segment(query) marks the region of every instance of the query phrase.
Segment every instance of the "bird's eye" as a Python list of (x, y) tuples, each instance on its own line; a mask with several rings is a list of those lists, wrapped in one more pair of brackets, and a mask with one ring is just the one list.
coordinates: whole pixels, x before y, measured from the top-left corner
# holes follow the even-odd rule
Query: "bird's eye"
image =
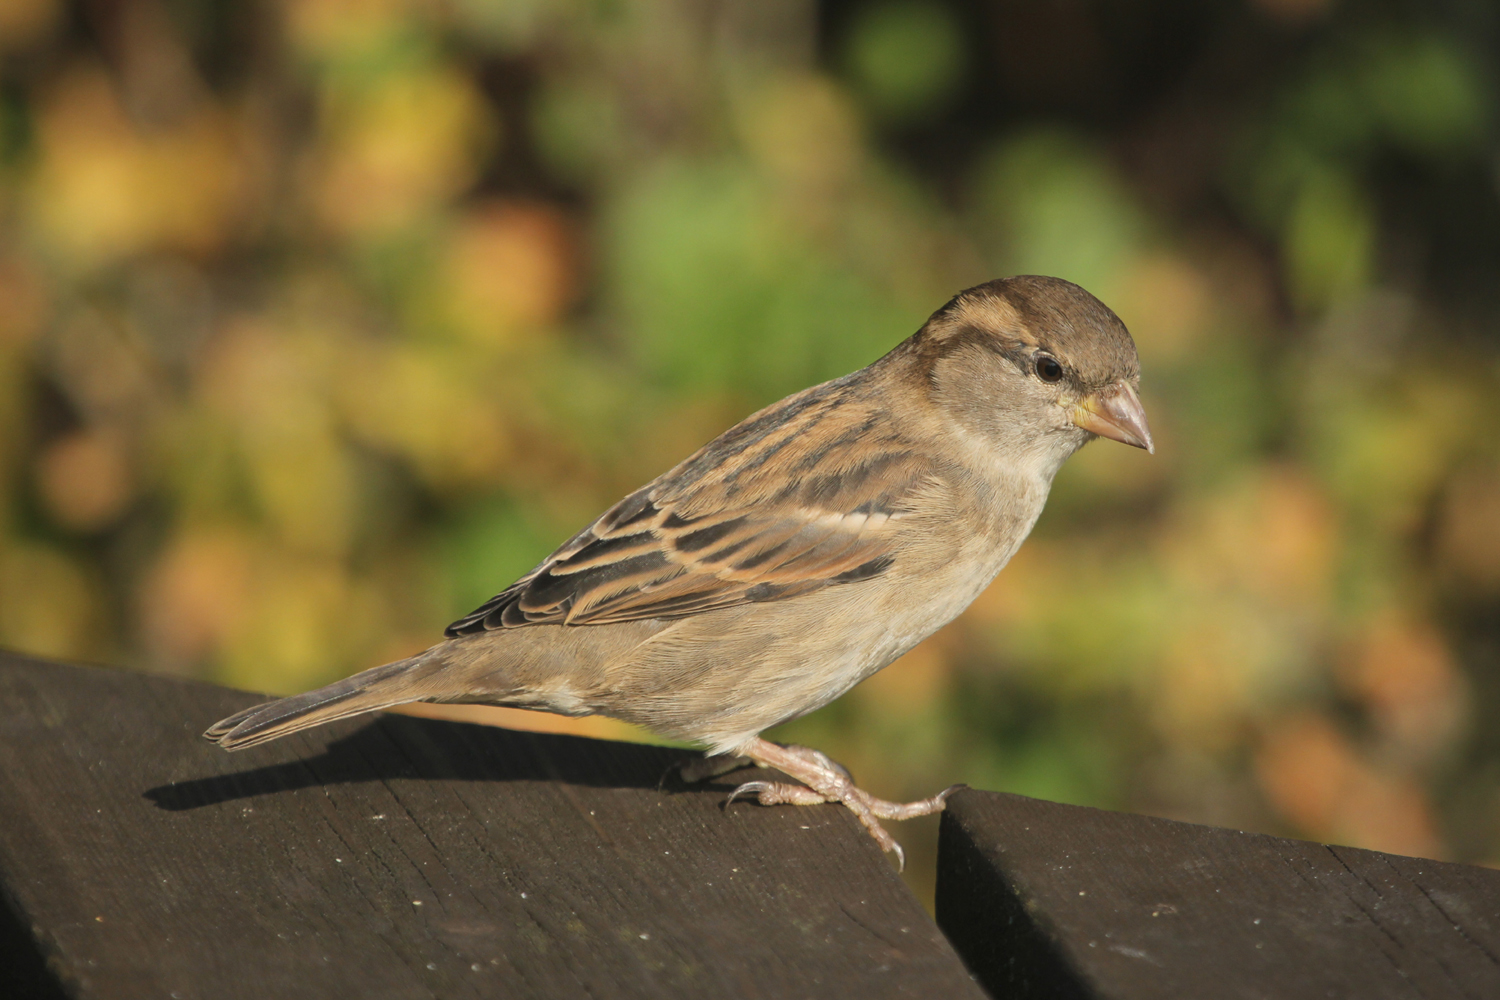
[(1055, 383), (1063, 377), (1063, 369), (1059, 362), (1050, 356), (1042, 355), (1035, 360), (1035, 370), (1039, 378), (1048, 383)]

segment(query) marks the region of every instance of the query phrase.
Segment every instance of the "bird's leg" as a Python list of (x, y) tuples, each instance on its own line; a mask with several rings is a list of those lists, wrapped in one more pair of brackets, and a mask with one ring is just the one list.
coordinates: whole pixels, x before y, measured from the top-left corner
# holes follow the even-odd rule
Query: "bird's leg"
[(878, 821), (883, 818), (902, 820), (941, 811), (949, 795), (962, 786), (955, 785), (927, 799), (902, 804), (879, 799), (855, 786), (847, 771), (816, 750), (797, 746), (780, 746), (757, 737), (738, 748), (741, 754), (763, 766), (779, 770), (804, 784), (798, 785), (782, 782), (752, 781), (741, 785), (731, 793), (728, 803), (742, 795), (753, 795), (761, 805), (789, 804), (808, 805), (839, 801), (854, 813), (883, 850), (895, 852), (904, 869), (904, 851)]
[(812, 748), (793, 744), (772, 744), (790, 753), (798, 755), (813, 765), (834, 771), (841, 775), (852, 784), (854, 780), (852, 773), (846, 767), (830, 758), (822, 752)]
[[(748, 756), (732, 754), (715, 754), (699, 757), (690, 757), (673, 766), (682, 782), (695, 784), (728, 774), (738, 770), (759, 766), (758, 762)], [(837, 771), (852, 782), (852, 776), (849, 770), (815, 749), (794, 745), (779, 745), (785, 750), (804, 757), (811, 763)]]

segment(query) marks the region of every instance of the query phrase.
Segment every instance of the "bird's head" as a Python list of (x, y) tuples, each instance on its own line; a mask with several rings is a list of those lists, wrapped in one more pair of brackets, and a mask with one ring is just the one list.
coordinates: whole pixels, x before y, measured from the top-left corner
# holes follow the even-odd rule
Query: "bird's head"
[(936, 403), (967, 432), (983, 436), (1001, 451), (1056, 467), (1081, 445), (1098, 435), (1153, 452), (1152, 438), (1138, 394), (1139, 365), (1135, 344), (1123, 323), (1108, 307), (1078, 285), (1052, 277), (1021, 276), (991, 281), (959, 293), (934, 315), (909, 344)]

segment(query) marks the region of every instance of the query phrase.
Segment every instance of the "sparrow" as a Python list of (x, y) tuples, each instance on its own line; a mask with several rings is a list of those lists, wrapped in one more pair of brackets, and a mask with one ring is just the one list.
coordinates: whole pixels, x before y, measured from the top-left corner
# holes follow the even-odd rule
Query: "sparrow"
[(914, 803), (886, 802), (858, 788), (846, 771), (816, 750), (765, 741), (762, 731), (822, 707), (887, 665), (962, 612), (1004, 567), (1036, 523), (1061, 464), (1095, 436), (1154, 451), (1140, 397), (1138, 353), (1126, 327), (1110, 309), (1077, 284), (1046, 276), (1016, 276), (965, 289), (936, 311), (916, 333), (864, 369), (793, 394), (751, 415), (609, 509), (509, 587), (447, 628), (445, 640), (410, 658), (375, 667), (320, 689), (249, 708), (216, 723), (203, 735), (227, 750), (242, 749), (319, 724), (410, 702), (474, 703), (622, 719), (707, 750), (694, 769), (701, 778), (752, 764), (780, 771), (794, 781), (750, 781), (733, 790), (764, 805), (843, 803), (886, 851), (903, 852), (879, 821), (940, 812), (953, 788)]

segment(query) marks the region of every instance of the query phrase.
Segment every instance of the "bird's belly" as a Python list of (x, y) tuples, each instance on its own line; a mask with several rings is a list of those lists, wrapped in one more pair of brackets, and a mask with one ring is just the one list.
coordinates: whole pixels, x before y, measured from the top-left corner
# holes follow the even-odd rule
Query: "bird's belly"
[(908, 587), (892, 588), (877, 615), (885, 627), (870, 633), (864, 642), (849, 650), (849, 659), (837, 669), (831, 671), (828, 680), (833, 693), (796, 713), (804, 714), (822, 706), (893, 662), (962, 613), (994, 578), (1000, 566), (959, 564), (943, 579), (925, 578), (921, 594)]
[(648, 641), (619, 670), (610, 670), (611, 689), (596, 711), (640, 724), (672, 737), (704, 743), (717, 752), (731, 750), (770, 727), (821, 708), (891, 662), (958, 615), (981, 592), (1012, 553), (989, 551), (984, 558), (957, 559), (937, 571), (930, 568), (913, 580), (898, 574), (826, 589), (793, 601), (739, 607), (689, 618)]

